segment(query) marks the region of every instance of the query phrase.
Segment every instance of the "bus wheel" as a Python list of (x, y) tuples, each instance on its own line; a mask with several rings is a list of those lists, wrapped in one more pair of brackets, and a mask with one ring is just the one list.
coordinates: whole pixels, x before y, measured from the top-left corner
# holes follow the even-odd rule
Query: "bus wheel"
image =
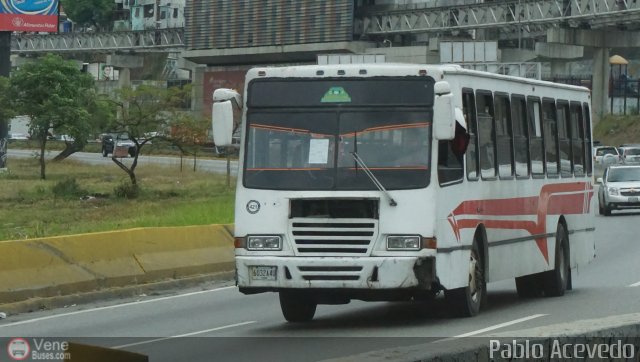
[(280, 304), (283, 315), (288, 322), (307, 322), (312, 320), (315, 314), (317, 303), (315, 300), (306, 293), (290, 291), (281, 291), (279, 294)]
[(561, 223), (558, 226), (556, 237), (556, 251), (554, 269), (545, 273), (544, 290), (546, 296), (563, 296), (568, 286), (568, 281), (570, 277), (570, 258), (568, 246), (568, 237), (565, 228)]
[(454, 315), (462, 317), (469, 317), (477, 315), (484, 300), (486, 300), (486, 283), (484, 270), (484, 261), (479, 251), (478, 243), (474, 241), (471, 251), (469, 262), (468, 284), (466, 287), (448, 290), (445, 291), (445, 298)]

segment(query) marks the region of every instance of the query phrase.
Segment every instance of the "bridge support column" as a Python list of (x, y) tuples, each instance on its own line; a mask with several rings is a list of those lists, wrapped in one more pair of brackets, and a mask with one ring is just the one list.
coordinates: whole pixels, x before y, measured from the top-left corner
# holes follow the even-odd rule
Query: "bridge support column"
[(594, 51), (593, 74), (592, 89), (592, 121), (595, 126), (605, 114), (609, 113), (607, 103), (608, 105), (609, 80), (610, 76), (609, 71), (609, 48), (595, 48)]
[(202, 66), (194, 66), (191, 71), (192, 85), (191, 105), (191, 109), (194, 114), (202, 114), (203, 109), (204, 95), (204, 76), (206, 67)]
[(566, 74), (566, 61), (560, 60), (553, 60), (550, 62), (551, 70), (550, 68), (551, 73), (551, 77), (554, 77), (558, 75), (562, 76)]
[[(9, 78), (11, 65), (10, 55), (11, 45), (11, 32), (4, 32), (0, 31), (0, 76)], [(0, 119), (0, 170), (4, 170), (6, 167), (8, 132), (8, 120), (4, 120)]]
[(119, 68), (119, 72), (118, 85), (119, 88), (130, 87), (131, 83), (130, 74), (130, 68)]

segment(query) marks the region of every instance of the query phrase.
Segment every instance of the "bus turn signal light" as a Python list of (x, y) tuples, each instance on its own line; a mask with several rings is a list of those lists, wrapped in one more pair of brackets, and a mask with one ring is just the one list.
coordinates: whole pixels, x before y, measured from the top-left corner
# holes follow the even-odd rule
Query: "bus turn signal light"
[(422, 238), (422, 248), (425, 249), (437, 249), (437, 241), (435, 237), (431, 237), (433, 238)]
[(234, 247), (237, 248), (246, 248), (246, 238), (239, 237), (235, 237), (237, 238), (234, 238)]

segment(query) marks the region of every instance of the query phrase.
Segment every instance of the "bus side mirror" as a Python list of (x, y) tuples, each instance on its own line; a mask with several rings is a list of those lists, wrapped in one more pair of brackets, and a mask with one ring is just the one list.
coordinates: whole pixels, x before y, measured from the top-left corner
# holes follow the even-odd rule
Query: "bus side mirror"
[(435, 83), (434, 87), (435, 97), (434, 102), (433, 125), (434, 138), (437, 140), (452, 140), (455, 136), (455, 120), (453, 103), (453, 99), (448, 82), (440, 81)]
[(220, 88), (222, 89), (216, 89), (213, 94), (212, 125), (214, 144), (219, 147), (231, 146), (233, 142), (233, 136), (232, 138), (234, 121), (233, 108), (233, 101), (239, 106), (239, 94), (233, 90)]

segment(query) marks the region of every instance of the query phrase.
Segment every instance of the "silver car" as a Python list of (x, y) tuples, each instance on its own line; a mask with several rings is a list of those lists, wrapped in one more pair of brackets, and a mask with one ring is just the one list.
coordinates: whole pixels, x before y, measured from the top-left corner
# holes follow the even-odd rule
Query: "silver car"
[(636, 146), (635, 147), (629, 146), (625, 146), (627, 147), (621, 147), (619, 148), (621, 155), (622, 159), (622, 163), (631, 165), (632, 164), (640, 164), (640, 147)]
[(599, 213), (606, 216), (611, 215), (611, 210), (632, 209), (640, 209), (640, 166), (618, 165), (607, 167), (604, 172), (603, 177), (598, 179), (601, 184), (598, 191), (599, 203)]

